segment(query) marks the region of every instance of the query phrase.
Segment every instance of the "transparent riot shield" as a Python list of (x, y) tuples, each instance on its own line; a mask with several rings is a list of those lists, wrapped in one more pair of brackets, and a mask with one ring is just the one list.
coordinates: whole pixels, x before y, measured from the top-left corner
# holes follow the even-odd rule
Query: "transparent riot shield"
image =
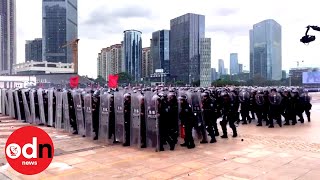
[(35, 90), (30, 90), (29, 93), (29, 98), (30, 104), (29, 109), (30, 107), (30, 113), (31, 119), (33, 124), (40, 124), (40, 123), (39, 119), (36, 118), (35, 105), (35, 99), (34, 94)]
[(2, 88), (0, 91), (0, 113), (2, 114), (3, 110), (2, 106), (3, 108), (3, 98), (2, 94), (3, 96), (2, 92)]
[(202, 114), (201, 108), (202, 104), (201, 103), (201, 96), (200, 92), (187, 92), (188, 100), (188, 101), (192, 108), (193, 113), (195, 117), (195, 119), (197, 124), (195, 125), (197, 133), (198, 133), (198, 139), (207, 139), (206, 125), (205, 124)]
[(53, 126), (53, 122), (54, 124), (53, 119), (53, 95), (54, 91), (51, 89), (49, 89), (48, 92), (48, 124), (46, 125), (51, 126)]
[(70, 123), (69, 110), (68, 93), (67, 91), (63, 91), (62, 94), (62, 104), (63, 110), (62, 108), (63, 114), (63, 127), (66, 132), (72, 132), (71, 124)]
[(92, 95), (89, 93), (84, 95), (84, 101), (85, 117), (85, 130), (86, 134), (85, 132), (86, 137), (93, 137), (93, 131), (92, 116), (93, 118), (92, 109)]
[(133, 93), (131, 97), (131, 116), (130, 135), (130, 144), (132, 145), (136, 145), (139, 147), (140, 147), (141, 141), (141, 105), (143, 97), (141, 94), (142, 93)]
[(146, 108), (146, 115), (147, 113), (146, 122), (146, 131), (147, 131), (146, 135), (147, 147), (150, 147), (155, 148), (156, 151), (159, 151), (160, 146), (160, 142), (159, 123), (158, 106), (158, 102), (159, 96), (158, 96), (151, 92), (146, 92), (145, 95), (144, 99)]
[(110, 95), (106, 93), (100, 95), (100, 103), (99, 120), (99, 130), (98, 139), (102, 141), (103, 142), (105, 142), (109, 143), (110, 142), (109, 137), (109, 115), (110, 99)]
[(60, 129), (62, 129), (62, 92), (57, 91), (55, 92), (56, 100), (56, 109), (55, 114), (56, 112), (55, 117), (55, 128)]
[(16, 110), (17, 114), (17, 118), (18, 120), (22, 120), (21, 115), (20, 105), (19, 102), (18, 92), (16, 89), (13, 93), (15, 101)]
[(124, 141), (124, 135), (125, 131), (124, 126), (124, 93), (121, 91), (114, 93), (114, 97), (115, 115), (115, 133), (116, 141), (123, 143)]
[(31, 123), (32, 123), (32, 118), (31, 116), (29, 107), (26, 96), (26, 92), (29, 91), (25, 89), (23, 90), (22, 91), (22, 97), (24, 109), (25, 117), (26, 122)]
[(12, 117), (15, 118), (15, 111), (14, 104), (13, 93), (13, 89), (12, 91), (11, 89), (7, 91), (8, 97), (9, 114), (11, 118)]
[(74, 105), (76, 114), (76, 119), (78, 134), (84, 136), (85, 136), (85, 130), (84, 123), (83, 110), (82, 106), (81, 93), (79, 92), (74, 91), (73, 94)]
[(43, 93), (43, 89), (38, 89), (37, 91), (38, 103), (39, 109), (39, 113), (40, 123), (42, 124), (46, 124), (45, 113), (44, 108)]

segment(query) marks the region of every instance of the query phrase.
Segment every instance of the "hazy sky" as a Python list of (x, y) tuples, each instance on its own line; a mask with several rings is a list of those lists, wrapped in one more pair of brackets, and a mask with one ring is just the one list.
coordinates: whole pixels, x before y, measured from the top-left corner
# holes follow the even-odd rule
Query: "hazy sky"
[[(143, 47), (150, 46), (151, 32), (163, 29), (170, 29), (170, 20), (186, 13), (195, 13), (205, 15), (206, 31), (206, 37), (212, 38), (212, 67), (217, 67), (218, 59), (224, 59), (226, 68), (229, 68), (229, 60), (230, 53), (239, 53), (239, 62), (244, 64), (244, 69), (249, 69), (249, 31), (252, 27), (252, 25), (266, 19), (273, 19), (282, 25), (282, 67), (286, 70), (296, 66), (296, 61), (305, 61), (299, 66), (320, 66), (320, 39), (306, 46), (298, 41), (304, 35), (307, 25), (320, 25), (319, 7), (317, 1), (313, 0), (296, 1), (264, 0), (196, 0), (138, 0), (134, 1), (130, 0), (78, 0), (78, 29), (80, 42), (79, 43), (79, 73), (82, 75), (87, 75), (91, 77), (96, 77), (97, 54), (100, 52), (101, 48), (109, 46), (113, 44), (120, 43), (123, 38), (123, 30), (130, 29), (142, 30)], [(18, 62), (23, 62), (25, 58), (24, 50), (25, 40), (42, 37), (42, 0), (17, 0), (17, 24)], [(308, 33), (320, 37), (320, 32), (311, 31)]]

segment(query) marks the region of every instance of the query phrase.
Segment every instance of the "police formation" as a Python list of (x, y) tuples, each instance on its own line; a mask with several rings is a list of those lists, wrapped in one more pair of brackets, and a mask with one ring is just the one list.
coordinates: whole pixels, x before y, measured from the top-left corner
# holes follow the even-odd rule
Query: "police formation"
[(285, 122), (283, 125), (294, 125), (298, 122), (304, 123), (303, 113), (305, 112), (308, 122), (310, 121), (311, 98), (307, 91), (297, 88), (208, 88), (170, 88), (162, 87), (160, 88), (131, 89), (125, 88), (120, 90), (96, 89), (75, 89), (71, 90), (63, 89), (1, 89), (0, 111), (4, 114), (31, 124), (48, 126), (64, 130), (68, 132), (97, 140), (107, 144), (121, 144), (125, 146), (135, 146), (141, 148), (154, 148), (158, 151), (163, 151), (166, 144), (172, 151), (179, 142), (180, 136), (183, 140), (181, 147), (195, 148), (197, 142), (204, 143), (217, 143), (216, 137), (228, 138), (228, 124), (232, 132), (232, 137), (238, 137), (237, 128), (240, 123), (247, 124), (257, 119), (257, 127), (264, 124), (270, 128), (274, 128), (274, 121), (281, 127), (283, 118)]

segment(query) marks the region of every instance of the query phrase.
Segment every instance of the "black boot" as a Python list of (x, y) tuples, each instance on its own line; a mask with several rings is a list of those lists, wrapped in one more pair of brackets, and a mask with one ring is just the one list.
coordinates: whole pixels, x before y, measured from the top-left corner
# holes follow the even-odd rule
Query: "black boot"
[(195, 146), (194, 142), (190, 142), (187, 147), (189, 149), (195, 148)]
[(182, 147), (187, 147), (187, 143), (185, 142), (182, 144), (179, 145)]

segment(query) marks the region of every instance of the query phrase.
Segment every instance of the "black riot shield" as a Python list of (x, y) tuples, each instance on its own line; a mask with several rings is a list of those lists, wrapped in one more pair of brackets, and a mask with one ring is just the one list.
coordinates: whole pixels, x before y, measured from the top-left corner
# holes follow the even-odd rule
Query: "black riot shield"
[(55, 128), (60, 129), (62, 129), (62, 92), (58, 91), (56, 91), (55, 94), (56, 97), (55, 101), (56, 99), (56, 104), (55, 119)]
[(116, 141), (123, 143), (124, 141), (124, 136), (125, 131), (124, 128), (124, 93), (121, 91), (119, 91), (114, 93), (114, 97), (115, 115), (115, 133)]
[(16, 89), (13, 94), (14, 94), (15, 103), (16, 109), (17, 118), (18, 120), (22, 120), (20, 106), (19, 101), (18, 92)]
[(46, 125), (51, 126), (53, 126), (53, 122), (54, 124), (53, 119), (53, 95), (54, 91), (51, 89), (49, 89), (48, 92), (48, 124)]
[(31, 116), (29, 107), (26, 96), (26, 92), (29, 91), (25, 89), (23, 90), (22, 91), (22, 97), (24, 108), (25, 118), (26, 122), (31, 123), (32, 123), (32, 118)]
[(139, 147), (140, 147), (141, 141), (141, 119), (141, 107), (143, 96), (140, 94), (142, 93), (133, 93), (131, 97), (131, 121), (130, 140), (130, 144), (132, 145), (136, 145)]
[(99, 120), (99, 130), (98, 139), (102, 141), (103, 142), (107, 142), (108, 144), (113, 141), (109, 140), (109, 126), (110, 128), (109, 120), (109, 116), (110, 98), (110, 94), (106, 93), (100, 95), (100, 103)]
[(13, 89), (12, 91), (11, 89), (7, 91), (8, 95), (8, 101), (9, 109), (9, 113), (10, 117), (16, 118), (15, 117), (15, 107), (14, 102)]
[(156, 151), (159, 151), (160, 145), (160, 141), (159, 124), (158, 105), (159, 96), (151, 92), (146, 92), (144, 98), (146, 109), (145, 107), (147, 116), (146, 119), (146, 131), (147, 131), (146, 135), (147, 147), (151, 147), (156, 149)]
[(76, 119), (78, 134), (84, 136), (85, 136), (85, 130), (84, 123), (83, 110), (82, 106), (81, 93), (79, 92), (74, 91), (73, 94), (73, 98), (74, 104), (76, 115)]
[(270, 93), (269, 96), (269, 101), (271, 105), (280, 105), (282, 100), (282, 98), (280, 94), (278, 93), (273, 92), (275, 93)]
[(86, 134), (85, 132), (86, 137), (93, 137), (93, 131), (92, 116), (93, 118), (92, 109), (92, 95), (89, 93), (84, 95), (84, 102), (85, 118), (85, 130)]
[(63, 91), (62, 94), (62, 104), (63, 110), (62, 108), (63, 116), (63, 127), (66, 132), (72, 132), (72, 129), (70, 124), (69, 109), (68, 95), (68, 91)]
[(264, 96), (263, 94), (256, 94), (255, 96), (255, 100), (256, 104), (260, 106), (264, 105), (265, 102), (263, 101), (265, 101)]
[(37, 92), (38, 101), (39, 115), (40, 123), (42, 124), (46, 124), (45, 113), (44, 105), (43, 96), (43, 89), (38, 89)]
[(29, 109), (30, 107), (30, 113), (33, 125), (34, 124), (40, 124), (39, 118), (38, 120), (36, 117), (35, 102), (35, 96), (34, 98), (35, 90), (34, 91), (33, 89), (29, 91), (29, 96), (30, 104)]

